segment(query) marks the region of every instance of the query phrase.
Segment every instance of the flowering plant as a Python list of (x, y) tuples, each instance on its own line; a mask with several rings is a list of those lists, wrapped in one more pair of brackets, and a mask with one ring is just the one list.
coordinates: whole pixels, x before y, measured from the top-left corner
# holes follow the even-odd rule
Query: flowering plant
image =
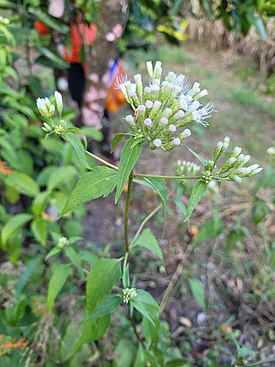
[[(211, 160), (207, 161), (190, 148), (190, 152), (200, 161), (201, 167), (193, 162), (178, 161), (175, 175), (161, 175), (135, 172), (135, 166), (140, 156), (144, 144), (153, 150), (159, 148), (168, 153), (191, 135), (191, 131), (185, 127), (194, 121), (206, 127), (214, 109), (212, 102), (202, 105), (200, 100), (208, 94), (206, 90), (200, 90), (199, 83), (195, 82), (192, 87), (187, 83), (184, 76), (170, 72), (161, 82), (161, 63), (157, 62), (154, 68), (151, 62), (147, 62), (149, 85), (144, 88), (142, 79), (140, 74), (134, 76), (135, 83), (119, 79), (116, 84), (122, 91), (135, 114), (126, 116), (125, 119), (129, 125), (130, 132), (118, 134), (114, 137), (112, 146), (113, 151), (124, 137), (128, 137), (122, 149), (118, 167), (87, 151), (85, 140), (79, 129), (72, 127), (68, 128), (62, 119), (62, 96), (55, 92), (55, 102), (59, 115), (58, 119), (54, 118), (55, 106), (47, 99), (37, 99), (37, 106), (45, 122), (43, 128), (48, 134), (54, 133), (62, 137), (72, 145), (80, 161), (88, 171), (80, 179), (68, 199), (62, 211), (61, 216), (75, 209), (79, 205), (99, 197), (105, 197), (116, 189), (115, 202), (117, 203), (127, 182), (128, 186), (125, 205), (124, 224), (124, 237), (125, 247), (124, 256), (119, 259), (99, 259), (92, 268), (87, 277), (87, 304), (86, 315), (82, 322), (83, 326), (82, 335), (75, 346), (76, 350), (84, 343), (96, 340), (103, 336), (110, 322), (110, 315), (122, 304), (128, 305), (130, 318), (141, 347), (149, 353), (146, 358), (151, 362), (152, 342), (159, 330), (159, 305), (149, 293), (135, 288), (130, 268), (131, 250), (137, 246), (145, 248), (161, 259), (163, 258), (162, 251), (155, 237), (149, 229), (142, 230), (150, 216), (141, 225), (133, 239), (129, 242), (128, 229), (128, 222), (131, 194), (135, 178), (153, 188), (160, 196), (165, 212), (168, 195), (167, 180), (173, 180), (179, 183), (185, 180), (195, 180), (184, 221), (188, 221), (194, 209), (205, 193), (208, 185), (215, 182), (230, 181), (241, 182), (243, 178), (259, 173), (263, 169), (257, 164), (245, 166), (250, 159), (250, 155), (244, 155), (241, 148), (236, 147), (225, 156), (230, 140), (229, 136), (217, 143)], [(143, 316), (143, 336), (137, 331), (134, 319), (135, 311)], [(63, 250), (64, 245), (59, 245), (47, 255), (53, 256)], [(95, 159), (106, 166), (95, 166)], [(122, 281), (122, 289), (117, 287)], [(66, 237), (62, 243), (68, 243)], [(225, 161), (220, 163), (223, 156)]]

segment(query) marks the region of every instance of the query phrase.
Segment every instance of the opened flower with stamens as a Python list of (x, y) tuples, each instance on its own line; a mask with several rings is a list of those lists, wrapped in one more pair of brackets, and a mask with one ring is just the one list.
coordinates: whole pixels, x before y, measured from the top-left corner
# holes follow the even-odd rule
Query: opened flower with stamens
[(162, 69), (161, 64), (158, 60), (154, 67), (151, 61), (146, 63), (149, 76), (149, 83), (145, 87), (140, 74), (134, 76), (135, 84), (125, 78), (117, 78), (117, 87), (121, 89), (126, 99), (135, 112), (135, 117), (130, 115), (126, 116), (125, 120), (129, 123), (130, 130), (137, 136), (148, 142), (151, 149), (161, 148), (165, 151), (170, 151), (184, 140), (191, 135), (191, 131), (184, 128), (194, 121), (208, 127), (207, 120), (211, 115), (214, 110), (213, 104), (210, 102), (204, 105), (199, 100), (207, 95), (207, 90), (200, 90), (200, 85), (197, 81), (192, 86), (187, 83), (184, 75), (178, 75), (170, 71), (163, 81), (161, 81)]

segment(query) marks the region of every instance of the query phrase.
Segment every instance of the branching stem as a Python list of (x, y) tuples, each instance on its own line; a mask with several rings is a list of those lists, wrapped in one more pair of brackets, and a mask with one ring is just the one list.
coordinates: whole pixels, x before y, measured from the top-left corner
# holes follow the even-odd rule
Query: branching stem
[(127, 254), (129, 253), (129, 249), (128, 230), (128, 225), (129, 209), (130, 205), (131, 193), (133, 185), (133, 175), (131, 171), (128, 182), (128, 188), (127, 192), (125, 209), (124, 218), (124, 233), (125, 249), (125, 253)]

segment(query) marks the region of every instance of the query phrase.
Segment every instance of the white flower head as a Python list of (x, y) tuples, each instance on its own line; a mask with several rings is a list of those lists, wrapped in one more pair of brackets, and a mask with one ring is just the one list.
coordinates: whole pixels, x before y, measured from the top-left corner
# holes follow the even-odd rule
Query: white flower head
[(175, 132), (176, 130), (176, 126), (172, 124), (169, 126), (169, 130), (172, 132)]
[(181, 142), (179, 138), (174, 138), (172, 142), (173, 144), (177, 146), (180, 145)]
[(148, 99), (145, 103), (146, 108), (151, 109), (153, 106), (153, 102), (149, 100)]
[(159, 147), (162, 145), (162, 141), (161, 140), (157, 138), (157, 140), (156, 138), (153, 142), (153, 145), (158, 148)]
[(186, 129), (179, 135), (184, 138), (184, 139), (190, 136), (191, 136), (191, 132), (190, 129)]
[(57, 108), (58, 111), (60, 116), (62, 115), (63, 107), (63, 102), (61, 93), (60, 93), (57, 91), (55, 91), (54, 95), (55, 97)]
[(152, 120), (150, 118), (146, 118), (144, 121), (144, 125), (147, 125), (145, 126), (151, 127), (152, 125)]
[(151, 78), (155, 77), (154, 76), (152, 61), (147, 61), (146, 64), (148, 73)]

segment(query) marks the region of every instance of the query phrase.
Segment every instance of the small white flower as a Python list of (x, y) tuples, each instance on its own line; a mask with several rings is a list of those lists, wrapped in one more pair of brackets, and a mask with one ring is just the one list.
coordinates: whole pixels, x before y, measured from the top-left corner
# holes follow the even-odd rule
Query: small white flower
[(147, 100), (145, 104), (146, 108), (151, 109), (153, 106), (153, 102), (149, 100)]
[(152, 78), (154, 77), (153, 68), (152, 61), (148, 61), (147, 63), (146, 61), (146, 64), (149, 76)]
[(228, 161), (230, 165), (232, 165), (236, 162), (236, 158), (235, 157), (231, 157)]
[(222, 149), (223, 147), (223, 143), (224, 142), (220, 141), (217, 143), (217, 147), (218, 149)]
[(182, 110), (180, 110), (173, 116), (177, 119), (182, 119), (185, 115), (184, 111)]
[(55, 97), (57, 108), (58, 111), (60, 116), (61, 116), (63, 108), (63, 101), (61, 93), (60, 93), (57, 91), (55, 91), (54, 95)]
[(147, 94), (151, 93), (151, 88), (147, 86), (147, 87), (144, 88), (144, 92)]
[(232, 177), (234, 180), (235, 181), (238, 183), (242, 182), (242, 178), (238, 176), (236, 176), (236, 175)]
[(253, 175), (261, 172), (263, 169), (264, 168), (260, 167), (256, 169), (252, 172), (253, 174)]
[(169, 126), (169, 130), (172, 132), (175, 132), (176, 130), (176, 126), (172, 124)]
[(159, 91), (159, 87), (156, 85), (152, 84), (150, 87), (152, 92), (158, 92)]
[(130, 124), (133, 124), (134, 122), (134, 117), (131, 115), (127, 115), (125, 118), (126, 122)]
[(139, 105), (138, 108), (138, 112), (143, 113), (145, 113), (146, 109), (147, 108), (143, 105)]
[(144, 121), (144, 125), (147, 125), (145, 126), (151, 127), (152, 125), (152, 120), (150, 118), (146, 118)]
[(235, 147), (233, 151), (233, 154), (237, 156), (242, 152), (242, 149), (239, 147)]
[(180, 145), (181, 142), (179, 138), (174, 138), (176, 139), (173, 139), (172, 143), (177, 146)]
[(162, 117), (160, 120), (161, 124), (166, 125), (168, 123), (168, 119), (166, 117)]
[(161, 102), (157, 100), (156, 100), (153, 105), (153, 107), (157, 109), (161, 107)]
[(157, 138), (157, 139), (154, 140), (153, 143), (157, 148), (161, 146), (162, 142), (161, 140)]
[(191, 132), (190, 129), (185, 129), (180, 135), (181, 137), (186, 138), (190, 136), (191, 136)]
[(164, 116), (167, 117), (168, 117), (172, 114), (172, 110), (170, 108), (166, 108), (164, 111)]

